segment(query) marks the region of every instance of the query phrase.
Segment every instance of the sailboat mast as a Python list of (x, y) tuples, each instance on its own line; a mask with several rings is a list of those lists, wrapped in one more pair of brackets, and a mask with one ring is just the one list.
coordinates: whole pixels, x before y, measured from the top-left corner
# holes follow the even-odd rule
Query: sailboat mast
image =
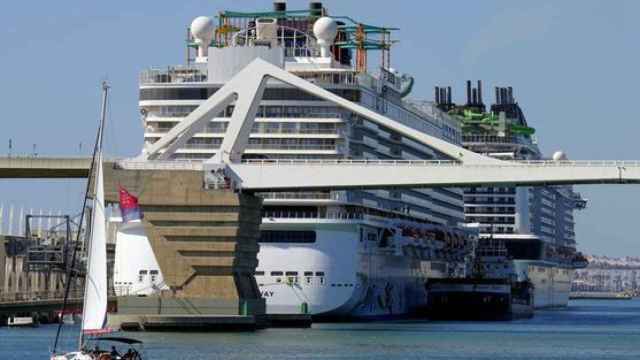
[[(89, 170), (89, 177), (86, 184), (84, 200), (79, 220), (79, 223), (81, 227), (84, 218), (89, 197), (89, 193), (91, 188), (92, 175), (96, 166), (96, 156), (99, 150), (101, 151), (102, 137), (102, 132), (106, 115), (106, 108), (107, 92), (109, 87), (107, 83), (103, 81), (102, 85), (103, 93), (101, 117), (100, 122), (96, 136), (90, 169)], [(75, 240), (73, 244), (73, 250), (66, 278), (64, 298), (61, 313), (62, 315), (66, 311), (70, 290), (73, 283), (74, 273), (77, 269), (72, 268), (76, 263), (78, 252), (78, 244), (80, 243), (81, 231), (78, 229)], [(56, 353), (61, 334), (62, 333), (63, 321), (60, 321), (57, 329), (53, 347), (52, 350), (52, 354)], [(13, 215), (13, 207), (11, 207), (10, 215)]]
[[(86, 254), (88, 254), (87, 259), (84, 289), (83, 304), (83, 325), (89, 314), (85, 313), (86, 309), (88, 308), (87, 303), (89, 288), (91, 283), (90, 278), (90, 270), (94, 261), (102, 261), (106, 262), (106, 259), (95, 259), (90, 256), (94, 245), (93, 240), (93, 236), (96, 225), (95, 221), (102, 221), (94, 215), (99, 206), (103, 206), (103, 204), (99, 204), (98, 197), (98, 193), (103, 185), (102, 182), (102, 152), (104, 132), (107, 110), (107, 106), (109, 86), (105, 80), (102, 84), (102, 92), (101, 115), (94, 157), (95, 164), (93, 178), (93, 215), (90, 222), (91, 226), (91, 235), (87, 238), (89, 242), (85, 247)], [(84, 326), (81, 326), (78, 347), (80, 350), (84, 342)]]

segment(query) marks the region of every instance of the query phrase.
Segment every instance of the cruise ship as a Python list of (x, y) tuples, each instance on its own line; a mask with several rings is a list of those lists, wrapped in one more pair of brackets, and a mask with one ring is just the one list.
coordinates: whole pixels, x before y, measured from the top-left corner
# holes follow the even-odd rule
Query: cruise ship
[[(463, 276), (478, 233), (465, 226), (464, 191), (455, 187), (405, 190), (367, 190), (260, 193), (264, 200), (259, 255), (255, 278), (267, 305), (267, 312), (281, 314), (310, 313), (317, 318), (364, 319), (405, 316), (422, 310), (426, 304), (426, 282), (428, 278)], [(414, 81), (413, 77), (391, 68), (390, 55), (395, 29), (361, 23), (348, 16), (330, 13), (321, 3), (311, 2), (308, 8), (289, 10), (285, 2), (275, 2), (272, 9), (256, 12), (221, 11), (215, 18), (199, 17), (192, 22), (187, 40), (186, 64), (144, 70), (140, 77), (139, 107), (144, 128), (144, 148), (153, 144), (254, 59), (259, 57), (331, 92), (411, 127), (458, 145), (463, 144), (459, 121), (434, 105), (408, 101)], [(325, 101), (276, 81), (269, 81), (256, 115), (255, 123), (243, 159), (447, 159), (441, 153)], [(119, 226), (117, 248), (128, 249), (120, 252), (115, 267), (115, 289), (118, 294), (150, 294), (163, 288), (162, 275), (139, 225)], [(213, 157), (223, 140), (233, 106), (229, 106), (172, 155), (175, 161), (201, 161)], [(141, 263), (125, 261), (131, 255), (149, 260)], [(376, 54), (376, 67), (367, 63)]]
[[(518, 281), (530, 281), (534, 288), (534, 304), (535, 308), (567, 306), (574, 269), (585, 266), (584, 257), (576, 251), (574, 211), (585, 208), (587, 202), (569, 186), (542, 186), (538, 187), (477, 187), (464, 189), (465, 213), (466, 222), (478, 224), (481, 238), (489, 238), (502, 242), (513, 259)], [(463, 146), (469, 150), (505, 160), (541, 160), (545, 159), (538, 146), (534, 128), (528, 124), (523, 111), (514, 96), (512, 87), (495, 87), (495, 102), (487, 109), (483, 101), (481, 80), (474, 86), (467, 80), (466, 88), (467, 100), (462, 104), (453, 104), (450, 87), (435, 87), (435, 102), (441, 111), (445, 111), (459, 120), (462, 131)], [(566, 160), (566, 155), (560, 150), (552, 155), (553, 160)]]

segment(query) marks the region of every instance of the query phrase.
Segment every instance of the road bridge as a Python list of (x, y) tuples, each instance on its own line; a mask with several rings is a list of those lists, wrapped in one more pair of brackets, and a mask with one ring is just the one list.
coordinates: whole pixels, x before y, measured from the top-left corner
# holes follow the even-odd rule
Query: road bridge
[[(249, 160), (228, 164), (228, 173), (238, 182), (243, 191), (332, 190), (366, 189), (492, 186), (524, 186), (586, 184), (640, 184), (640, 161), (501, 161), (497, 163), (475, 164), (465, 164), (455, 161), (395, 160)], [(179, 161), (152, 161), (123, 160), (116, 163), (117, 168), (127, 170), (203, 171), (208, 166), (200, 162)]]
[(0, 157), (0, 178), (12, 178), (16, 179), (39, 178), (86, 178), (88, 174), (91, 162), (91, 157), (59, 157), (9, 156), (7, 157)]

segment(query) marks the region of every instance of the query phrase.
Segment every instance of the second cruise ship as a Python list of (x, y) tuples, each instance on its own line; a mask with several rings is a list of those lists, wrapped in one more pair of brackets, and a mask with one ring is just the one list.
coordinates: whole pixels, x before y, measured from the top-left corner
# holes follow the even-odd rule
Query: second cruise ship
[[(535, 308), (567, 306), (574, 269), (586, 266), (586, 260), (576, 249), (574, 211), (586, 208), (587, 201), (570, 186), (504, 187), (485, 187), (466, 188), (464, 193), (466, 222), (478, 224), (481, 238), (493, 241), (496, 247), (506, 248), (508, 255), (512, 259), (518, 281), (530, 281), (533, 287)], [(495, 87), (495, 101), (488, 110), (483, 101), (481, 81), (474, 87), (469, 80), (466, 85), (467, 103), (455, 104), (452, 100), (451, 87), (435, 87), (435, 102), (440, 110), (445, 111), (461, 123), (463, 146), (472, 151), (505, 160), (536, 161), (545, 159), (538, 146), (534, 128), (528, 124), (523, 111), (514, 96), (513, 87)], [(561, 150), (551, 156), (554, 161), (567, 160), (566, 156)]]

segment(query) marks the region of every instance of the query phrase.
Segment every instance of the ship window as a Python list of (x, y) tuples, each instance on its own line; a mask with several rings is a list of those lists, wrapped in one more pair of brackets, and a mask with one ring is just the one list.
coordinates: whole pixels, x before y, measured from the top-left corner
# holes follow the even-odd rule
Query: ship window
[(143, 282), (144, 276), (147, 274), (147, 270), (140, 270), (139, 273), (138, 278), (138, 282)]
[(281, 271), (272, 271), (271, 274), (271, 276), (282, 276), (283, 274), (283, 272)]
[(304, 274), (304, 276), (313, 276), (313, 272), (307, 271), (305, 271)]
[(157, 270), (150, 270), (149, 274), (150, 273), (152, 275), (158, 275), (159, 273), (159, 271)]
[(326, 274), (323, 272), (316, 272), (316, 274), (315, 272), (316, 276), (323, 276)]
[(263, 271), (256, 271), (255, 274), (255, 276), (262, 276), (266, 273)]
[(296, 271), (287, 271), (285, 274), (288, 276), (297, 276), (298, 274), (298, 272)]
[(314, 243), (316, 240), (316, 235), (315, 231), (286, 231), (266, 230), (261, 232), (260, 238), (259, 242), (266, 243)]

